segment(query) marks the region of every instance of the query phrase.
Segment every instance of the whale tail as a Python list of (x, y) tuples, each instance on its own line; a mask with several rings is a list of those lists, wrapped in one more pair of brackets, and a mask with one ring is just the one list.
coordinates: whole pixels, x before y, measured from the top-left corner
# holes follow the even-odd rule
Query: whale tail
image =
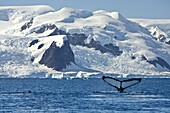
[(124, 80), (122, 81), (111, 77), (107, 77), (103, 76), (102, 78), (105, 82), (114, 87), (120, 92), (123, 92), (124, 90), (125, 89), (132, 86), (137, 84), (137, 83), (141, 82), (141, 78), (134, 78), (126, 80)]

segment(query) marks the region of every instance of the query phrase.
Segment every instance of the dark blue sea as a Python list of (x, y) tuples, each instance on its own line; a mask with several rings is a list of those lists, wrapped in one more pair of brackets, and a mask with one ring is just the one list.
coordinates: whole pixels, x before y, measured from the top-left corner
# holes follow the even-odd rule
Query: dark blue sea
[(125, 93), (120, 93), (116, 92), (116, 89), (110, 86), (106, 83), (100, 78), (90, 78), (86, 80), (82, 79), (74, 79), (70, 80), (64, 79), (40, 78), (0, 78), (0, 112), (8, 112), (21, 113), (30, 112), (32, 113), (37, 112), (42, 113), (46, 112), (54, 113), (52, 112), (61, 113), (117, 113), (121, 112), (126, 113), (130, 112), (131, 113), (139, 113), (137, 112), (146, 113), (158, 113), (156, 112), (169, 113), (170, 111), (170, 78), (148, 78), (142, 79), (141, 83), (140, 83), (125, 90)]

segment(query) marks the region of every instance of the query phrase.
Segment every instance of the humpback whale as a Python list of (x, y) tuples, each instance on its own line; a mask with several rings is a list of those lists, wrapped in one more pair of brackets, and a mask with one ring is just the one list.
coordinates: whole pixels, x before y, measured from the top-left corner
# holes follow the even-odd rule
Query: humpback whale
[(114, 87), (120, 92), (123, 92), (124, 90), (125, 89), (132, 86), (137, 84), (137, 83), (141, 82), (141, 78), (134, 78), (125, 80), (121, 80), (123, 81), (110, 77), (107, 77), (103, 76), (102, 78), (105, 82)]

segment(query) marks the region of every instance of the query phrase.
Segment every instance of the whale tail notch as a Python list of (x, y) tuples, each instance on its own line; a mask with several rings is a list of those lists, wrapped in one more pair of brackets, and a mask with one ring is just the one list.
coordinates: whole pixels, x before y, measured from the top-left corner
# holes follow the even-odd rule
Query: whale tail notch
[(124, 90), (125, 89), (132, 86), (137, 84), (141, 82), (141, 78), (134, 78), (125, 80), (121, 80), (123, 81), (110, 77), (107, 77), (103, 76), (102, 78), (105, 82), (114, 87), (120, 92), (123, 92)]

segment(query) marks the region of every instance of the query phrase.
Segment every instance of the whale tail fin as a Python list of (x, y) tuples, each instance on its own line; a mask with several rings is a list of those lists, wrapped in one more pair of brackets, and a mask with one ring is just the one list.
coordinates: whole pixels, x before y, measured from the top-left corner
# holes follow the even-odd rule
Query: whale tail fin
[(102, 78), (105, 82), (114, 87), (120, 92), (124, 92), (122, 91), (127, 88), (137, 84), (137, 83), (141, 82), (141, 78), (134, 78), (126, 80), (124, 80), (122, 81), (111, 77), (107, 77), (103, 76)]

